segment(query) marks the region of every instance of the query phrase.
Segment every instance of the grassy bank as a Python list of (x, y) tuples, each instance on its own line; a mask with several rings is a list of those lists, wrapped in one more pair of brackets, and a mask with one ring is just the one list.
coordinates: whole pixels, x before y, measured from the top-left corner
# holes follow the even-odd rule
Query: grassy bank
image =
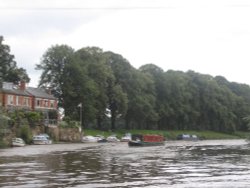
[(113, 134), (116, 134), (118, 138), (121, 138), (124, 134), (128, 132), (132, 134), (158, 134), (162, 135), (167, 139), (171, 140), (175, 140), (178, 134), (192, 134), (196, 135), (200, 138), (207, 139), (238, 139), (245, 138), (249, 137), (250, 133), (250, 132), (237, 132), (232, 134), (228, 134), (210, 131), (179, 131), (181, 130), (175, 131), (169, 131), (149, 130), (118, 130), (113, 132), (109, 131), (91, 130), (87, 130), (84, 130), (84, 135), (94, 135), (92, 136), (98, 135), (102, 135), (106, 137)]

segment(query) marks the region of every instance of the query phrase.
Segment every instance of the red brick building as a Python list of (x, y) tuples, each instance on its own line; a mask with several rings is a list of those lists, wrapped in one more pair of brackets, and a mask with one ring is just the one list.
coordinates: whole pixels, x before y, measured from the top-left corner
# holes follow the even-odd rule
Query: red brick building
[(39, 88), (27, 87), (26, 86), (25, 82), (21, 82), (20, 85), (15, 85), (11, 83), (6, 82), (5, 81), (0, 89), (0, 106), (8, 110), (22, 109), (30, 111), (40, 111), (44, 113), (47, 117), (49, 111), (53, 111), (57, 110), (57, 106), (58, 100), (49, 92), (44, 89)]

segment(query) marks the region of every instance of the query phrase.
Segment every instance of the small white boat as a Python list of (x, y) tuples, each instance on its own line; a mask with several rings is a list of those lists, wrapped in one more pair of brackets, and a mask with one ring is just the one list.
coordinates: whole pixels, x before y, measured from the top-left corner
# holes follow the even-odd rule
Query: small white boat
[(115, 136), (117, 135), (112, 135), (108, 137), (107, 136), (107, 141), (110, 142), (119, 142), (120, 140)]
[(38, 134), (40, 135), (33, 136), (33, 144), (38, 145), (52, 144), (52, 140), (50, 140), (49, 136), (46, 134)]
[(25, 146), (25, 143), (23, 139), (19, 138), (13, 138), (12, 141), (12, 146), (15, 147), (20, 147)]
[(84, 136), (82, 138), (82, 142), (94, 143), (97, 142), (102, 143), (103, 142), (107, 142), (107, 141), (104, 136), (100, 135), (93, 136), (89, 135)]
[(90, 143), (97, 142), (98, 141), (98, 137), (87, 135), (88, 136), (83, 136), (82, 138), (82, 142), (86, 142)]
[(131, 133), (127, 133), (121, 138), (121, 142), (128, 142), (132, 140), (132, 136)]
[(177, 140), (192, 141), (198, 141), (199, 139), (197, 135), (182, 134), (181, 134), (177, 136)]

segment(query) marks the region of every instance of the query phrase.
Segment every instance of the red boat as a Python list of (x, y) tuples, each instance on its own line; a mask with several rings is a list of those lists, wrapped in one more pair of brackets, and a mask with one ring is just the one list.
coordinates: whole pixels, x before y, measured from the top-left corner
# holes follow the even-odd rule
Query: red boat
[(146, 135), (134, 134), (136, 135), (132, 135), (132, 140), (128, 142), (128, 145), (131, 146), (155, 146), (164, 145), (164, 137), (160, 135)]

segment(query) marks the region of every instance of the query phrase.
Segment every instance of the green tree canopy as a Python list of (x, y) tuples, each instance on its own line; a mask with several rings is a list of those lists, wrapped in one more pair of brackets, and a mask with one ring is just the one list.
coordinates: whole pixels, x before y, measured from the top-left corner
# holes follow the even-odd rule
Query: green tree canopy
[[(238, 130), (248, 130), (248, 122), (242, 117), (248, 117), (250, 113), (250, 87), (245, 84), (240, 84), (227, 81), (225, 77), (200, 74), (190, 70), (186, 72), (169, 70), (165, 71), (159, 67), (153, 64), (147, 64), (135, 69), (122, 55), (111, 52), (105, 52), (101, 49), (97, 47), (87, 47), (74, 51), (71, 47), (63, 45), (59, 46), (57, 45), (48, 49), (44, 55), (40, 65), (36, 65), (38, 69), (43, 71), (41, 76), (40, 85), (44, 87), (52, 87), (59, 97), (62, 106), (65, 110), (65, 115), (75, 120), (79, 120), (80, 112), (77, 106), (81, 103), (83, 106), (83, 120), (85, 127), (90, 126), (102, 129), (107, 120), (110, 122), (109, 128), (114, 129), (118, 128), (153, 129), (198, 130), (210, 130), (224, 132), (232, 132)], [(110, 118), (105, 114), (108, 109), (110, 112)]]
[(28, 83), (30, 80), (30, 79), (27, 74), (25, 69), (21, 68), (18, 68), (15, 60), (14, 59), (14, 55), (10, 54), (10, 47), (7, 45), (3, 43), (4, 39), (3, 36), (0, 36), (0, 82), (6, 81), (7, 82), (12, 82), (16, 84), (17, 84), (22, 80)]
[(62, 89), (64, 73), (65, 65), (69, 63), (68, 59), (72, 56), (74, 52), (73, 48), (70, 47), (66, 45), (56, 45), (51, 47), (44, 53), (40, 63), (36, 65), (36, 69), (42, 71), (42, 73), (40, 77), (39, 86), (42, 87), (46, 88), (50, 88), (55, 96), (59, 99), (59, 106), (62, 106), (63, 99), (62, 98)]

